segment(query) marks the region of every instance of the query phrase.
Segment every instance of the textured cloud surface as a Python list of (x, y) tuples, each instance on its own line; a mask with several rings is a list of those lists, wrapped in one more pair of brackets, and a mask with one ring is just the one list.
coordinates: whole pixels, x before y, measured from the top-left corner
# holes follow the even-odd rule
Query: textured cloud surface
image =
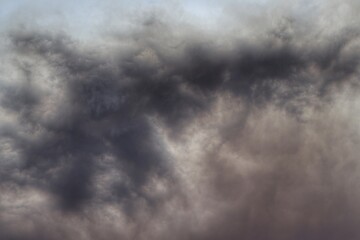
[[(219, 2), (188, 4), (154, 2), (150, 4), (128, 5), (107, 1), (100, 7), (89, 1), (88, 11), (98, 7), (96, 19), (83, 20), (69, 16), (70, 5), (31, 6), (24, 3), (5, 15), (1, 31), (0, 102), (0, 240), (114, 239), (265, 240), (360, 239), (360, 206), (360, 110), (359, 79), (360, 49), (358, 5), (355, 1), (317, 1), (313, 3), (295, 0), (293, 5), (279, 1), (251, 3)], [(65, 11), (53, 11), (60, 6)]]

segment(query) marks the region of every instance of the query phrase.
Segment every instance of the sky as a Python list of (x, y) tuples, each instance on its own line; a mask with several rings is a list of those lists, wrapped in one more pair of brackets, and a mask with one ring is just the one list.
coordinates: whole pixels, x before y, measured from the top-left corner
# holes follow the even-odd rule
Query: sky
[(353, 0), (307, 0), (177, 1), (138, 1), (92, 0), (60, 1), (0, 0), (0, 240), (210, 240), (351, 240), (360, 238), (360, 162), (360, 74), (359, 2)]

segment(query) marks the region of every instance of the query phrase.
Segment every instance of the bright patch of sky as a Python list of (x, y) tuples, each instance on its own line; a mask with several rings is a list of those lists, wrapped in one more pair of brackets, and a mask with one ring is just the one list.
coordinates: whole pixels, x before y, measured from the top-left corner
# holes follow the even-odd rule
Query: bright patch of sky
[(173, 19), (187, 22), (203, 28), (217, 28), (222, 20), (232, 14), (238, 14), (231, 9), (242, 9), (240, 14), (244, 14), (257, 8), (262, 8), (269, 3), (276, 0), (119, 0), (62, 0), (0, 0), (0, 31), (21, 26), (50, 30), (62, 30), (74, 33), (78, 38), (96, 36), (98, 31), (117, 30), (128, 29), (132, 27), (133, 21), (140, 20), (144, 13), (150, 13), (155, 9), (155, 15), (162, 14)]

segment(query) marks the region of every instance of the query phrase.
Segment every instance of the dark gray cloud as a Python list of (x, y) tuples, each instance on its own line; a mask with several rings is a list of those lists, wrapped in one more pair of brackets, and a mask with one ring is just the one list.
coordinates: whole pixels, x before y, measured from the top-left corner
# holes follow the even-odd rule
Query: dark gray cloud
[[(228, 11), (230, 18), (220, 20), (229, 31), (213, 25), (208, 31), (196, 25), (173, 19), (165, 14), (158, 17), (152, 14), (143, 21), (134, 22), (135, 27), (127, 32), (117, 30), (84, 40), (76, 39), (73, 32), (44, 30), (39, 27), (14, 27), (3, 32), (4, 65), (0, 68), (0, 136), (0, 236), (4, 239), (201, 239), (357, 239), (360, 233), (357, 228), (360, 218), (358, 182), (360, 176), (358, 163), (360, 135), (358, 123), (360, 114), (358, 79), (359, 59), (359, 39), (355, 16), (325, 30), (320, 22), (312, 25), (285, 7), (268, 7), (275, 25), (270, 24), (267, 16), (243, 18), (231, 15), (239, 5)], [(334, 7), (325, 8), (307, 17), (312, 21), (334, 12)], [(237, 20), (244, 33), (238, 36), (232, 32)]]

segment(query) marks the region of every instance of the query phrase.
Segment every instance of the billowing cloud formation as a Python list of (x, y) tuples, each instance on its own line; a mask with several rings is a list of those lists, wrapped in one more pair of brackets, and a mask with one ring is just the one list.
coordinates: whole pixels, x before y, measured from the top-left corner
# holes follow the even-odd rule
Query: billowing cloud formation
[[(317, 6), (304, 5), (295, 10), (277, 2), (260, 10), (252, 8), (246, 14), (239, 5), (228, 3), (222, 10), (229, 15), (219, 19), (219, 24), (207, 25), (176, 19), (159, 10), (147, 12), (143, 18), (134, 20), (125, 31), (114, 26), (98, 35), (79, 39), (73, 32), (50, 30), (40, 26), (12, 26), (3, 31), (3, 62), (0, 68), (0, 174), (0, 239), (184, 239), (198, 240), (237, 239), (356, 239), (360, 237), (359, 179), (360, 129), (359, 65), (360, 53), (355, 3), (348, 2), (341, 4), (334, 2)], [(329, 22), (323, 19), (329, 15), (333, 16)], [(331, 24), (341, 17), (337, 24)]]

